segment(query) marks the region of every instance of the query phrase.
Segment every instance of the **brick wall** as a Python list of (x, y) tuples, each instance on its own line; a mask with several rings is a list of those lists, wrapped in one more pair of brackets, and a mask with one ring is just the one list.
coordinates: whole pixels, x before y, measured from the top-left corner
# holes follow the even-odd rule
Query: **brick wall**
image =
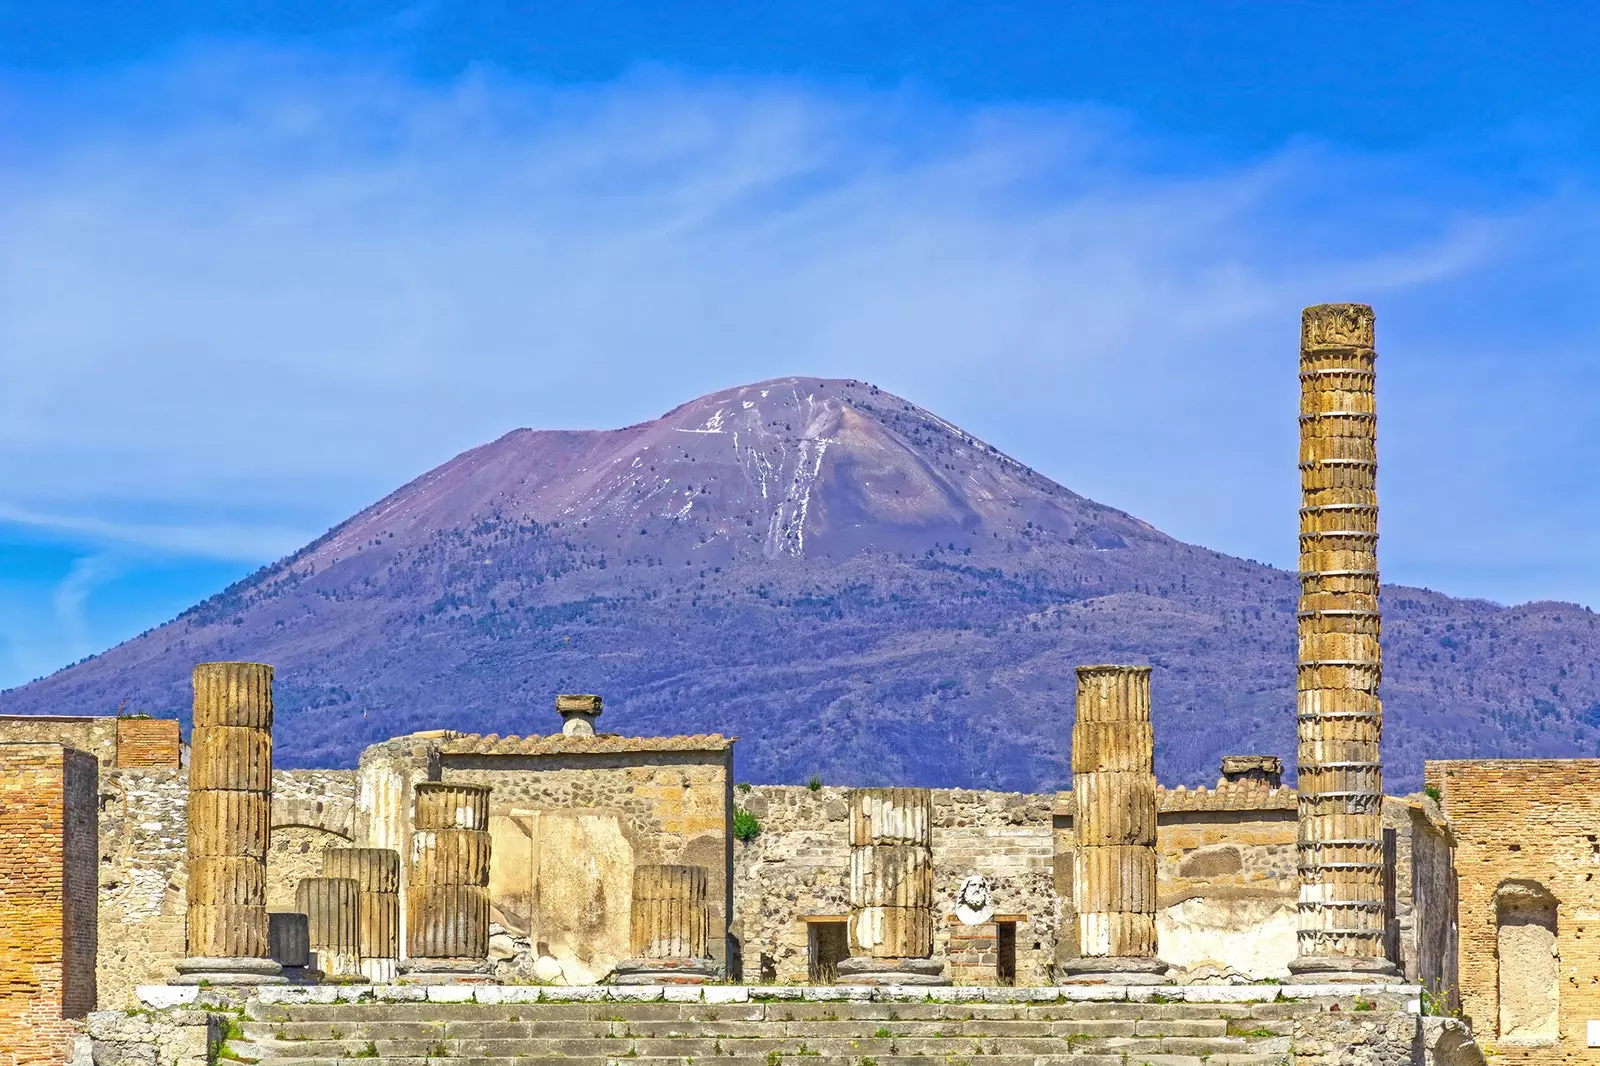
[(118, 718), (116, 722), (115, 733), (116, 767), (120, 769), (176, 769), (180, 767), (181, 747), (179, 723), (172, 719), (140, 718)]
[(80, 1019), (95, 1007), (96, 907), (96, 823), (97, 767), (93, 756), (51, 743), (0, 744), (0, 1066), (31, 1066), (64, 1061), (68, 1042)]
[[(1586, 1022), (1600, 1018), (1600, 799), (1600, 759), (1575, 760), (1469, 760), (1428, 762), (1424, 776), (1442, 789), (1444, 812), (1455, 835), (1460, 900), (1458, 913), (1460, 1001), (1480, 1044), (1492, 1051), (1494, 1061), (1539, 1064), (1600, 1061), (1600, 1049), (1587, 1048)], [(1534, 960), (1550, 968), (1556, 1009), (1555, 1032), (1547, 1040), (1506, 1039), (1501, 1035), (1501, 981), (1504, 976), (1512, 998), (1521, 996), (1518, 973), (1501, 973), (1501, 948), (1515, 948), (1515, 938), (1538, 929), (1518, 912), (1522, 901), (1539, 898), (1544, 892), (1554, 903), (1554, 957)], [(1514, 938), (1502, 945), (1501, 912), (1510, 916), (1505, 932)]]

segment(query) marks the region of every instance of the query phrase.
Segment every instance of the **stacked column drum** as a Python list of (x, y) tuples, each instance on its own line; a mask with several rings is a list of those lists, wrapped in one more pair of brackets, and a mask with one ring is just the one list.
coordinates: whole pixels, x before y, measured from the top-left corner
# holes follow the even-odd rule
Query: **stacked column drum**
[(630, 958), (618, 964), (614, 978), (617, 984), (700, 984), (716, 979), (718, 966), (708, 955), (710, 912), (708, 891), (709, 873), (705, 867), (684, 865), (645, 865), (634, 868), (630, 924)]
[(354, 879), (321, 877), (300, 880), (296, 890), (296, 910), (307, 917), (309, 948), (316, 953), (317, 967), (329, 976), (347, 977), (360, 975), (358, 940), (359, 916), (359, 885)]
[(635, 868), (633, 879), (630, 947), (633, 956), (642, 959), (706, 958), (709, 917), (706, 868), (698, 866), (666, 865), (647, 865)]
[(399, 953), (399, 910), (400, 862), (397, 852), (384, 848), (336, 848), (323, 852), (322, 873), (325, 878), (351, 879), (356, 882), (358, 898), (357, 919), (357, 950), (360, 972), (371, 981), (380, 982), (393, 980)]
[(930, 790), (911, 788), (853, 789), (849, 798), (850, 862), (850, 945), (852, 957), (884, 959), (923, 958), (931, 957), (933, 944), (933, 877), (931, 844), (932, 802)]
[(416, 785), (413, 837), (407, 883), (407, 955), (414, 959), (485, 959), (488, 953), (490, 836), (488, 830), (489, 786), (429, 782)]
[(1300, 468), (1301, 474), (1299, 648), (1297, 702), (1299, 818), (1298, 861), (1300, 883), (1297, 973), (1354, 968), (1369, 973), (1391, 969), (1384, 961), (1384, 858), (1382, 841), (1381, 706), (1378, 693), (1381, 671), (1379, 604), (1374, 315), (1366, 305), (1338, 304), (1307, 308), (1303, 314), (1300, 359)]
[[(206, 663), (195, 666), (188, 819), (187, 955), (180, 972), (213, 983), (252, 983), (276, 975), (280, 967), (270, 961), (266, 901), (266, 859), (271, 825), (272, 667), (253, 663)], [(255, 964), (216, 965), (217, 960), (260, 960)]]
[(1120, 973), (1127, 980), (1157, 979), (1167, 968), (1156, 960), (1156, 783), (1153, 768), (1153, 733), (1150, 717), (1150, 667), (1142, 666), (1096, 665), (1079, 667), (1072, 751), (1075, 849), (1074, 875), (1080, 957), (1064, 962), (1065, 972), (1091, 974)]

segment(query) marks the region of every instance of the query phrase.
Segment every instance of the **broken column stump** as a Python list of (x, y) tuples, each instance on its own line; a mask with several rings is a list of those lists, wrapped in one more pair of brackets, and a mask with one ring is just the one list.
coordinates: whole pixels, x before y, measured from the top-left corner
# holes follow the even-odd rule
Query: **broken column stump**
[(322, 854), (322, 875), (326, 878), (349, 878), (357, 883), (358, 893), (357, 936), (358, 968), (361, 975), (376, 983), (392, 982), (396, 977), (399, 954), (399, 899), (400, 865), (398, 852), (384, 848), (332, 848)]
[(853, 789), (849, 796), (850, 872), (849, 956), (836, 967), (841, 984), (948, 984), (943, 961), (932, 957), (934, 933), (931, 790), (916, 788)]
[(188, 819), (187, 956), (177, 967), (179, 984), (240, 985), (283, 983), (282, 967), (270, 957), (266, 903), (266, 858), (271, 824), (272, 668), (261, 663), (200, 663), (193, 670), (193, 704)]
[(1301, 407), (1300, 601), (1298, 615), (1297, 718), (1298, 750), (1298, 955), (1289, 970), (1303, 980), (1356, 981), (1390, 978), (1398, 971), (1385, 956), (1385, 862), (1382, 836), (1381, 711), (1378, 690), (1381, 673), (1376, 476), (1375, 334), (1373, 309), (1359, 303), (1312, 306), (1303, 312), (1300, 357)]
[(634, 870), (630, 927), (630, 946), (633, 956), (617, 965), (616, 984), (700, 984), (717, 979), (717, 968), (707, 949), (710, 915), (707, 891), (708, 870), (701, 866), (667, 865), (644, 865)]
[(1079, 956), (1060, 963), (1068, 983), (1150, 984), (1163, 982), (1168, 968), (1156, 956), (1156, 783), (1153, 768), (1153, 735), (1150, 720), (1150, 667), (1102, 665), (1078, 667), (1077, 709), (1072, 746), (1075, 851), (1074, 870)]
[(488, 961), (490, 836), (488, 830), (489, 786), (424, 781), (415, 786), (414, 826), (405, 897), (407, 957), (397, 966), (403, 983), (486, 983), (492, 981), (493, 967)]
[(329, 977), (348, 978), (361, 976), (358, 945), (359, 909), (359, 888), (354, 878), (303, 878), (296, 887), (296, 909), (307, 918), (309, 948), (315, 953), (316, 967)]

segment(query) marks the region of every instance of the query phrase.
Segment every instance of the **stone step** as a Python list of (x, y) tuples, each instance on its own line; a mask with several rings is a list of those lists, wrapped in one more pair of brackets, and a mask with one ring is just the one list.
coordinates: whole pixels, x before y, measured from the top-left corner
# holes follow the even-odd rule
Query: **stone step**
[(1288, 1051), (1287, 1037), (1255, 1042), (1239, 1037), (1114, 1037), (1077, 1040), (1052, 1037), (975, 1038), (967, 1037), (825, 1039), (814, 1041), (779, 1038), (747, 1038), (735, 1040), (686, 1039), (485, 1037), (481, 1036), (393, 1038), (378, 1033), (364, 1040), (360, 1037), (299, 1042), (249, 1037), (256, 1046), (277, 1056), (404, 1058), (432, 1055), (454, 1058), (525, 1056), (535, 1058), (581, 1057), (721, 1059), (727, 1057), (837, 1058), (925, 1056), (939, 1058), (1069, 1054), (1076, 1052), (1134, 1057), (1235, 1055), (1256, 1052)]
[(335, 1039), (334, 1032), (351, 1037), (371, 1037), (381, 1030), (389, 1039), (460, 1036), (542, 1038), (594, 1038), (609, 1037), (727, 1039), (783, 1037), (825, 1039), (867, 1036), (918, 1037), (957, 1036), (1006, 1038), (1015, 1037), (1081, 1038), (1150, 1036), (1187, 1037), (1288, 1035), (1288, 1022), (1250, 1019), (1170, 1019), (1043, 1021), (996, 1019), (908, 1021), (732, 1021), (706, 1022), (675, 1020), (573, 1021), (467, 1019), (423, 1021), (378, 1020), (354, 1022), (341, 1018), (310, 1022), (246, 1022), (247, 1035), (294, 1040)]
[(1036, 1004), (926, 1003), (816, 1003), (786, 1002), (718, 1005), (694, 1003), (540, 1003), (524, 1004), (412, 1003), (250, 1004), (247, 1011), (253, 1019), (275, 1021), (456, 1019), (570, 1021), (620, 1021), (749, 1022), (834, 1021), (861, 1022), (1001, 1020), (1021, 1021), (1128, 1020), (1286, 1019), (1308, 1008), (1305, 1003), (1263, 1001), (1251, 1003), (1040, 1003)]
[[(1282, 1059), (1282, 1055), (1214, 1056), (1208, 1060), (1192, 1055), (1153, 1055), (1134, 1062), (1119, 1055), (1074, 1055), (985, 1055), (981, 1059), (966, 1055), (928, 1056), (923, 1055), (849, 1056), (807, 1055), (797, 1059), (784, 1056), (775, 1060), (761, 1056), (726, 1056), (715, 1061), (715, 1066), (1129, 1066), (1261, 1066), (1271, 1066)], [(674, 1056), (667, 1058), (619, 1058), (615, 1056), (553, 1056), (549, 1059), (523, 1055), (479, 1056), (452, 1056), (443, 1062), (438, 1056), (389, 1056), (359, 1060), (378, 1066), (521, 1066), (546, 1060), (554, 1066), (709, 1066), (706, 1061)], [(335, 1056), (303, 1056), (299, 1058), (273, 1058), (261, 1061), (264, 1066), (352, 1066), (352, 1059)]]

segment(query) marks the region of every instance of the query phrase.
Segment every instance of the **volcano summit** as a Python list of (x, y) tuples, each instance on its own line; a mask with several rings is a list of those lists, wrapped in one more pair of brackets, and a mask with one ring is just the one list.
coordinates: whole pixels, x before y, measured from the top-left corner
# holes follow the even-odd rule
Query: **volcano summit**
[[(608, 727), (622, 732), (738, 734), (740, 775), (756, 780), (961, 785), (1027, 790), (1066, 784), (1077, 664), (1108, 661), (1152, 664), (1159, 775), (1170, 784), (1213, 781), (1221, 754), (1261, 750), (1294, 762), (1296, 576), (1180, 542), (1133, 517), (1077, 495), (927, 411), (860, 381), (787, 378), (716, 392), (643, 424), (612, 431), (515, 431), (433, 469), (302, 549), (161, 626), (86, 662), (0, 696), (0, 713), (109, 713), (117, 707), (171, 716), (188, 706), (189, 671), (196, 661), (246, 659), (276, 664), (281, 765), (349, 764), (366, 744), (411, 730), (440, 727), (511, 734), (543, 731), (556, 691), (604, 693)], [(1568, 603), (1505, 607), (1414, 589), (1385, 587), (1385, 762), (1392, 791), (1419, 786), (1422, 757), (1592, 754), (1600, 740), (1600, 639), (1593, 614)]]

